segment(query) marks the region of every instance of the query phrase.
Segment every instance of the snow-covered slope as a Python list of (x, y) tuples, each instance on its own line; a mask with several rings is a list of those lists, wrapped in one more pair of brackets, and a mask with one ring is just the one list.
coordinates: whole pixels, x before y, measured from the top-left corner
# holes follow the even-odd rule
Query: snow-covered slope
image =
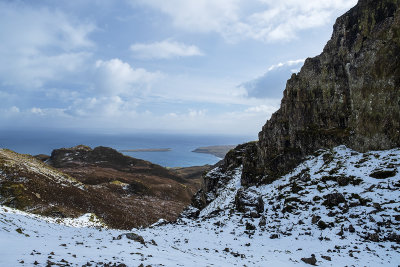
[[(58, 223), (41, 217), (31, 215), (8, 208), (0, 207), (0, 266), (30, 266), (36, 262), (38, 266), (55, 265), (89, 266), (104, 265), (137, 266), (142, 265), (161, 266), (308, 266), (301, 258), (313, 264), (313, 253), (318, 266), (398, 266), (400, 262), (400, 149), (377, 151), (361, 154), (341, 146), (331, 150), (321, 151), (310, 157), (289, 174), (271, 184), (247, 188), (242, 188), (239, 183), (241, 167), (237, 168), (225, 187), (220, 188), (212, 201), (195, 220), (183, 218), (172, 224), (161, 223), (148, 228), (131, 230), (132, 234), (123, 231), (101, 228), (97, 226), (71, 227), (72, 222)], [(263, 202), (264, 209), (253, 208)], [(242, 201), (239, 196), (246, 196)]]

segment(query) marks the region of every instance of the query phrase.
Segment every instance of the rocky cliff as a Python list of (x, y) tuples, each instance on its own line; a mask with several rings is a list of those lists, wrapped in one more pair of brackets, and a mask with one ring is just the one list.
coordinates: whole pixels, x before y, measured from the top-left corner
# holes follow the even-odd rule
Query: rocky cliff
[(229, 152), (217, 167), (204, 176), (201, 190), (193, 197), (192, 204), (184, 215), (195, 216), (219, 195), (219, 191), (227, 185), (234, 175), (232, 170), (241, 168), (240, 185), (245, 186), (268, 184), (288, 173), (309, 155), (320, 149), (329, 149), (340, 145), (344, 145), (359, 152), (388, 149), (400, 146), (400, 0), (373, 1), (369, 0), (359, 0), (358, 4), (342, 16), (338, 18), (333, 28), (333, 34), (320, 55), (306, 60), (300, 72), (293, 75), (287, 82), (280, 108), (263, 127), (258, 141), (241, 145)]
[(280, 108), (264, 126), (259, 134), (259, 141), (256, 151), (250, 151), (250, 156), (244, 159), (242, 184), (269, 183), (289, 171), (305, 157), (320, 148), (330, 148), (342, 144), (361, 152), (391, 148), (400, 146), (400, 0), (359, 0), (357, 5), (338, 19), (334, 26), (332, 36), (319, 56), (307, 59), (299, 73), (294, 75), (288, 80)]

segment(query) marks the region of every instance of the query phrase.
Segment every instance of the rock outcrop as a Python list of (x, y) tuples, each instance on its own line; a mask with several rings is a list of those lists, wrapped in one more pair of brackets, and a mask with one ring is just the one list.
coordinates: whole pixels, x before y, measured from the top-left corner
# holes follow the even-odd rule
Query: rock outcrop
[(256, 150), (248, 157), (244, 157), (242, 184), (247, 185), (259, 183), (269, 183), (292, 169), (306, 156), (321, 148), (329, 148), (343, 144), (355, 150), (362, 151), (387, 149), (400, 146), (400, 0), (359, 0), (357, 5), (338, 19), (334, 26), (332, 37), (319, 56), (307, 59), (299, 73), (294, 75), (288, 80), (280, 108), (264, 126), (259, 134), (259, 140)]
[(201, 210), (218, 197), (218, 193), (219, 189), (224, 188), (229, 180), (231, 180), (234, 174), (236, 169), (243, 165), (243, 158), (256, 148), (256, 142), (253, 142), (244, 144), (238, 146), (227, 153), (224, 159), (219, 162), (215, 168), (204, 175), (202, 180), (201, 189), (193, 196), (192, 201), (192, 206), (196, 209), (190, 211), (195, 213), (190, 215), (189, 217), (195, 217), (198, 215), (198, 211)]

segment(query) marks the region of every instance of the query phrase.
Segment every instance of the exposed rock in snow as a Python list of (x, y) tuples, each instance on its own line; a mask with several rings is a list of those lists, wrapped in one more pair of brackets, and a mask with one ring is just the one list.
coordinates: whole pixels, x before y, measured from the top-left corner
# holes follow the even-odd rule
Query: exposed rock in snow
[[(65, 222), (61, 225), (54, 221), (4, 207), (0, 208), (0, 240), (8, 240), (0, 243), (0, 266), (30, 266), (36, 261), (41, 267), (51, 262), (55, 264), (86, 265), (125, 264), (129, 266), (149, 265), (154, 266), (244, 266), (308, 266), (302, 259), (307, 259), (319, 266), (397, 266), (400, 261), (400, 149), (359, 153), (342, 146), (330, 150), (322, 150), (302, 163), (289, 174), (271, 184), (246, 188), (239, 185), (241, 167), (236, 168), (233, 175), (226, 185), (220, 187), (216, 196), (201, 212), (198, 219), (181, 218), (175, 223), (160, 222), (149, 228), (131, 230), (127, 232), (90, 226), (77, 228)], [(238, 211), (234, 200), (239, 190), (254, 197), (261, 196), (264, 204), (259, 218)], [(378, 169), (395, 171), (396, 175), (383, 179), (369, 177)], [(346, 202), (338, 201), (337, 205), (322, 205), (329, 194), (342, 195)], [(351, 177), (349, 183), (338, 182), (340, 177)], [(122, 237), (129, 235), (140, 242)]]

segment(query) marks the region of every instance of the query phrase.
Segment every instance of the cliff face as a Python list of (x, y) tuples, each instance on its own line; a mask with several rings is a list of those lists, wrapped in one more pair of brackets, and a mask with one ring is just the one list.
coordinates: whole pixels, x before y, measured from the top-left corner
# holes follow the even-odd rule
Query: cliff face
[(343, 144), (357, 151), (378, 150), (400, 146), (400, 0), (359, 0), (358, 4), (336, 21), (331, 39), (319, 56), (307, 59), (299, 73), (294, 75), (288, 80), (280, 108), (263, 127), (260, 133), (257, 149), (243, 159), (243, 167), (242, 184), (269, 183), (289, 171), (305, 157), (320, 148), (329, 148)]

